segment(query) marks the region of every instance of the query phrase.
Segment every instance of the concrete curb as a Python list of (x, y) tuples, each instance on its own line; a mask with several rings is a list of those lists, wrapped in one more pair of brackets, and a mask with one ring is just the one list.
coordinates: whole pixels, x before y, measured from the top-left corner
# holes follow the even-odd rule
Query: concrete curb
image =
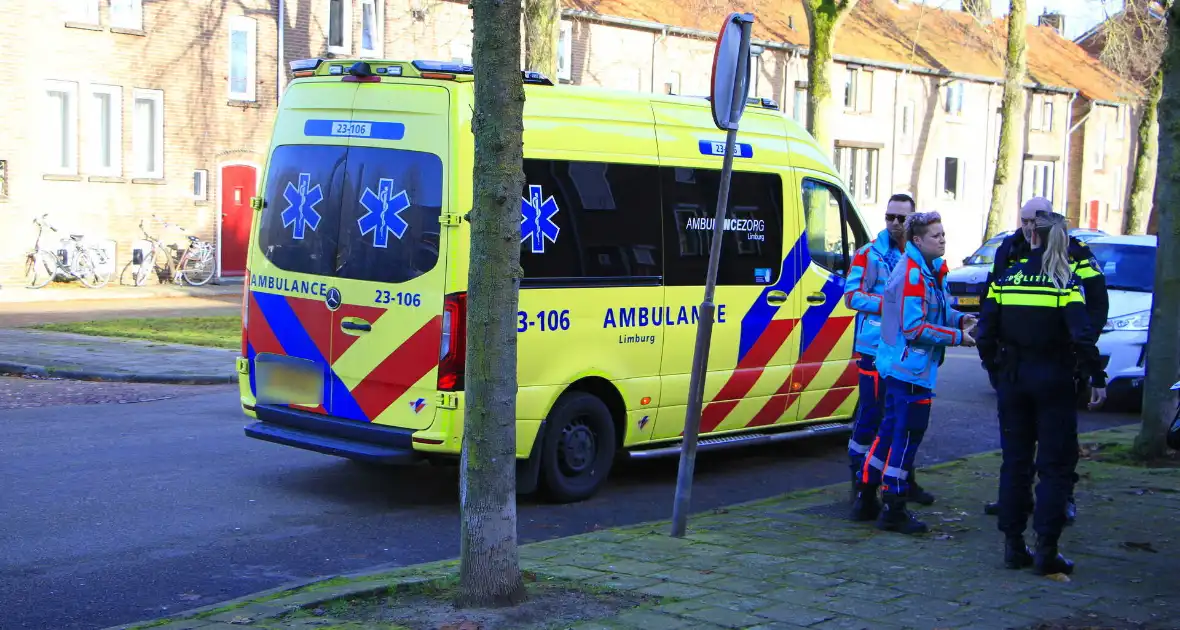
[(0, 374), (37, 376), (44, 378), (59, 378), (83, 381), (197, 385), (229, 384), (238, 382), (238, 374), (234, 371), (224, 375), (199, 374), (195, 375), (129, 373), (104, 372), (96, 370), (70, 369), (33, 365), (4, 361), (0, 361)]

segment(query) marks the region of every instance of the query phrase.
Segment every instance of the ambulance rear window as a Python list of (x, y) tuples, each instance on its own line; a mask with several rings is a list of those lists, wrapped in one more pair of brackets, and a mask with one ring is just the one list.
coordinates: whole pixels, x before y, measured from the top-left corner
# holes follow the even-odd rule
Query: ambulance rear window
[(268, 259), (282, 270), (324, 276), (392, 283), (406, 282), (435, 268), (438, 260), (439, 223), (442, 201), (442, 162), (438, 156), (427, 153), (380, 148), (313, 145), (286, 145), (277, 148), (272, 155), (265, 196), (266, 204), (260, 220), (259, 245)]

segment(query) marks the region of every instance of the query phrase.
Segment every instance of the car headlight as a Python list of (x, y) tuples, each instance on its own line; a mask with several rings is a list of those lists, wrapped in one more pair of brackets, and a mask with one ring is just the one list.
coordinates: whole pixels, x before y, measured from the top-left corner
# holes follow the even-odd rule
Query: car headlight
[(1125, 331), (1147, 331), (1150, 323), (1150, 309), (1126, 315), (1109, 319), (1103, 329), (1103, 333), (1116, 330)]

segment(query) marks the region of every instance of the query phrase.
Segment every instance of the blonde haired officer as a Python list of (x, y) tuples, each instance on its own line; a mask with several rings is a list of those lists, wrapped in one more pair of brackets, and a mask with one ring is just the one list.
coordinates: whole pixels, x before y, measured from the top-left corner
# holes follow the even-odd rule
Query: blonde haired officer
[[(1081, 281), (1070, 258), (1065, 216), (1056, 213), (1036, 212), (1029, 252), (998, 275), (990, 286), (981, 309), (978, 346), (980, 357), (987, 369), (997, 373), (998, 410), (1003, 458), (1000, 472), (998, 528), (1005, 534), (1005, 565), (1015, 570), (1033, 565), (1039, 574), (1072, 573), (1073, 564), (1058, 552), (1058, 542), (1066, 521), (1066, 504), (1071, 491), (1077, 459), (1077, 372), (1086, 376), (1097, 400), (1104, 398), (1106, 381), (1096, 344), (1098, 332), (1088, 316)], [(1027, 548), (1023, 536), (1031, 510), (1037, 537), (1035, 555)], [(1033, 472), (1039, 477), (1034, 508), (1032, 493)]]

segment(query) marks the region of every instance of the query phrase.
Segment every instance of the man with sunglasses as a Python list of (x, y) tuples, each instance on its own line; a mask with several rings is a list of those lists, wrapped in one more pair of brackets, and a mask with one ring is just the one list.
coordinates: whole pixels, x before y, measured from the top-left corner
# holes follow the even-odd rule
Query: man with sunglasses
[[(1108, 295), (1104, 276), (1101, 267), (1086, 244), (1070, 235), (1068, 253), (1074, 272), (1080, 280), (1089, 322), (1097, 336), (1106, 324), (1108, 314)], [(1032, 197), (1020, 209), (1021, 228), (1001, 242), (996, 251), (992, 268), (987, 280), (989, 288), (999, 278), (1008, 267), (1028, 255), (1031, 250), (1032, 236), (1037, 218), (1049, 218), (1054, 212), (1051, 201), (1043, 197)], [(1076, 518), (1076, 503), (1072, 490), (1066, 502), (1066, 522), (1072, 524)], [(985, 514), (998, 515), (1000, 503), (994, 502), (985, 505)], [(1085, 379), (1079, 374), (1076, 378), (1079, 387), (1083, 386)], [(1102, 402), (1091, 400), (1091, 409)], [(1078, 478), (1076, 471), (1073, 475), (1073, 484), (1077, 484)], [(994, 374), (990, 374), (992, 382), (996, 383)]]
[[(860, 356), (858, 362), (860, 397), (853, 433), (848, 444), (852, 482), (852, 504), (850, 519), (856, 521), (870, 521), (877, 519), (880, 509), (876, 486), (869, 483), (866, 467), (866, 457), (878, 432), (884, 413), (884, 385), (880, 380), (875, 363), (881, 325), (882, 294), (890, 275), (905, 251), (905, 221), (915, 210), (915, 201), (907, 192), (891, 195), (886, 208), (886, 228), (873, 241), (856, 251), (849, 272), (844, 295), (845, 304), (856, 313), (855, 350)], [(915, 483), (913, 471), (909, 471), (909, 488), (906, 499), (926, 506), (934, 503), (934, 497)]]

